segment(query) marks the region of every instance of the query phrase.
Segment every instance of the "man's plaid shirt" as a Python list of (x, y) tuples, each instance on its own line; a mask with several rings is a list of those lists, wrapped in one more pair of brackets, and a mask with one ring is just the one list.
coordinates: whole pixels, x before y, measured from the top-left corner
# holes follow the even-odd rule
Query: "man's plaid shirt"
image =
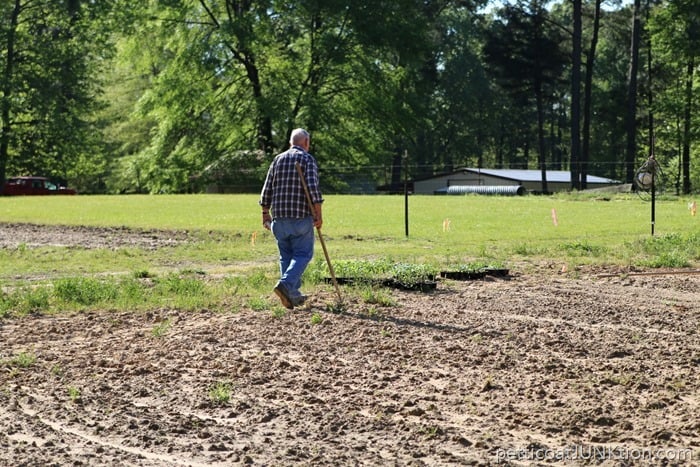
[(270, 165), (265, 182), (263, 186), (259, 203), (262, 206), (271, 208), (273, 218), (302, 218), (314, 215), (308, 205), (305, 192), (294, 164), (298, 161), (304, 174), (311, 198), (314, 204), (322, 203), (323, 201), (319, 186), (319, 180), (317, 163), (313, 156), (298, 146), (292, 146), (289, 150), (277, 155)]

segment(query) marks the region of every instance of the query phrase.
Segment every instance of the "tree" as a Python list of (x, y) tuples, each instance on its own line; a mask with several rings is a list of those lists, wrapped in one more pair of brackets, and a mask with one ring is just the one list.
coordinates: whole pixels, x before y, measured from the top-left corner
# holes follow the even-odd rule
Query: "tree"
[(627, 90), (627, 110), (625, 116), (625, 125), (627, 142), (625, 162), (625, 181), (632, 182), (634, 177), (637, 146), (636, 140), (637, 136), (637, 104), (638, 82), (639, 55), (641, 30), (640, 13), (640, 0), (634, 0), (632, 30), (632, 37), (631, 41)]
[(593, 78), (595, 67), (594, 65), (595, 61), (600, 28), (601, 6), (602, 0), (595, 0), (594, 4), (592, 34), (590, 45), (586, 53), (584, 87), (584, 98), (583, 119), (582, 138), (581, 159), (579, 179), (579, 189), (587, 189), (588, 162), (590, 158), (591, 136), (592, 102), (592, 96)]
[(581, 150), (580, 120), (581, 112), (580, 100), (581, 94), (581, 75), (582, 9), (582, 0), (573, 0), (572, 67), (571, 78), (571, 176), (572, 188), (582, 190), (585, 177), (582, 167)]
[(536, 120), (536, 137), (538, 152), (538, 166), (542, 175), (542, 191), (547, 193), (545, 129), (545, 102), (553, 95), (552, 87), (559, 83), (567, 58), (560, 45), (563, 41), (561, 30), (548, 21), (548, 14), (541, 2), (533, 0), (527, 4), (520, 3), (516, 6), (507, 5), (498, 13), (502, 19), (495, 22), (489, 33), (485, 46), (485, 58), (505, 90), (523, 103), (534, 100)]
[[(296, 2), (272, 1), (254, 3), (229, 0), (224, 2), (170, 2), (169, 6), (155, 5), (149, 16), (156, 19), (140, 25), (154, 39), (138, 51), (150, 57), (142, 71), (154, 70), (149, 89), (139, 101), (140, 117), (158, 121), (151, 144), (140, 152), (148, 163), (148, 191), (185, 191), (190, 186), (190, 177), (221, 158), (250, 149), (258, 149), (268, 158), (288, 144), (288, 135), (295, 126), (304, 126), (312, 132), (312, 150), (326, 168), (379, 159), (386, 154), (386, 141), (395, 141), (398, 133), (382, 134), (379, 143), (366, 137), (384, 129), (381, 125), (367, 125), (380, 112), (388, 114), (386, 120), (395, 126), (415, 109), (418, 79), (406, 69), (416, 70), (424, 57), (426, 28), (420, 2), (409, 0), (388, 3), (305, 0)], [(379, 109), (371, 107), (382, 92), (401, 98), (403, 107), (387, 105)], [(258, 171), (266, 164), (251, 160), (251, 166), (241, 169)], [(344, 158), (331, 157), (337, 150)], [(326, 183), (332, 182), (332, 177), (323, 177)], [(385, 93), (381, 99), (386, 105), (387, 97)]]
[(3, 17), (9, 16), (9, 21), (1, 23), (8, 26), (2, 28), (2, 33), (5, 61), (3, 69), (3, 76), (2, 99), (0, 102), (0, 117), (1, 121), (0, 134), (0, 183), (4, 183), (6, 178), (6, 170), (9, 158), (10, 140), (10, 136), (13, 128), (12, 113), (13, 110), (12, 103), (14, 93), (13, 84), (15, 80), (15, 69), (16, 55), (15, 48), (17, 37), (20, 13), (22, 12), (22, 5), (20, 0), (15, 0), (11, 6), (10, 11), (3, 11)]
[(51, 0), (43, 2), (35, 0), (16, 0), (4, 3), (0, 14), (9, 21), (4, 21), (0, 33), (3, 49), (4, 69), (1, 110), (2, 126), (0, 138), (0, 175), (4, 178), (8, 170), (21, 173), (37, 173), (77, 181), (80, 188), (86, 186), (101, 169), (99, 133), (92, 115), (99, 106), (99, 84), (94, 77), (98, 63), (108, 57), (109, 49), (106, 45), (108, 34), (99, 19), (107, 7), (88, 2)]
[(679, 191), (685, 194), (691, 193), (691, 147), (698, 137), (695, 91), (697, 79), (695, 72), (698, 50), (700, 46), (700, 18), (696, 1), (684, 0), (675, 2), (664, 2), (653, 10), (649, 27), (654, 55), (659, 68), (655, 85), (658, 90), (655, 105), (657, 121), (660, 131), (657, 133), (660, 149), (677, 147), (677, 150), (670, 149), (671, 154), (676, 153), (679, 164)]

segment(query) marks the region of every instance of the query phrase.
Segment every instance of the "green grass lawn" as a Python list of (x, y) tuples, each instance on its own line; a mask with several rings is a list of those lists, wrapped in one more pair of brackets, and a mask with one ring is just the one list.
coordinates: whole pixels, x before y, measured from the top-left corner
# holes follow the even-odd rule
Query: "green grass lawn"
[[(696, 267), (700, 259), (700, 217), (691, 216), (687, 205), (692, 199), (664, 198), (656, 202), (655, 236), (650, 235), (651, 204), (633, 195), (611, 195), (604, 199), (581, 195), (505, 197), (477, 196), (410, 196), (408, 202), (408, 237), (405, 233), (405, 199), (401, 196), (366, 196), (328, 195), (325, 202), (323, 235), (332, 261), (353, 270), (353, 262), (431, 266), (436, 270), (455, 269), (475, 264), (523, 270), (545, 263), (573, 271), (579, 266)], [(151, 306), (153, 298), (143, 299), (143, 294), (155, 294), (158, 300), (184, 300), (185, 307), (196, 308), (229, 301), (233, 292), (241, 306), (267, 307), (267, 296), (277, 274), (277, 251), (272, 235), (261, 227), (257, 195), (182, 195), (134, 196), (109, 196), (0, 197), (0, 222), (186, 230), (191, 233), (193, 241), (154, 250), (136, 247), (114, 248), (49, 247), (29, 248), (24, 245), (0, 249), (0, 286), (17, 290), (24, 309), (32, 309), (32, 303), (46, 299), (42, 294), (67, 290), (68, 296), (94, 295), (99, 306), (126, 307)], [(318, 245), (315, 259), (307, 273), (317, 281), (326, 274), (323, 253)], [(226, 278), (200, 296), (201, 290), (193, 283), (212, 277)], [(82, 308), (83, 304), (66, 305), (64, 297), (51, 295), (53, 306), (63, 309)], [(99, 287), (84, 278), (113, 277), (111, 287)], [(157, 278), (158, 287), (144, 288), (143, 278)], [(12, 309), (13, 299), (5, 297), (1, 308)], [(50, 284), (48, 293), (34, 287), (38, 283)], [(116, 291), (103, 297), (102, 289)]]
[[(411, 196), (408, 200), (408, 236), (406, 236), (405, 200), (403, 196), (366, 196), (328, 195), (324, 207), (324, 236), (336, 255), (347, 257), (358, 255), (447, 258), (454, 256), (507, 258), (518, 252), (555, 257), (564, 255), (577, 245), (583, 249), (606, 250), (614, 257), (627, 245), (651, 239), (651, 205), (632, 194), (600, 200), (573, 195), (509, 197), (474, 196)], [(246, 239), (257, 230), (263, 246), (267, 237), (260, 225), (260, 210), (257, 204), (258, 195), (134, 195), (128, 196), (0, 197), (0, 222), (13, 222), (98, 226), (121, 226), (151, 229), (170, 229), (237, 234)], [(656, 201), (655, 237), (696, 235), (700, 224), (700, 217), (690, 216), (688, 200), (674, 198)]]

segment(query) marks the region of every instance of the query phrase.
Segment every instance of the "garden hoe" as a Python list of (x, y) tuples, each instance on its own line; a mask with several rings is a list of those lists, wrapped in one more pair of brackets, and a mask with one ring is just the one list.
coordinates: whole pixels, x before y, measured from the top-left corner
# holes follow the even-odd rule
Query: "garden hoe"
[[(339, 287), (327, 250), (320, 228), (316, 228), (318, 237), (321, 244), (333, 283), (336, 292), (338, 296), (338, 303), (342, 305), (343, 301)], [(305, 192), (306, 198), (310, 209), (315, 218), (315, 211), (314, 207), (303, 172), (299, 163), (297, 161), (295, 165)]]

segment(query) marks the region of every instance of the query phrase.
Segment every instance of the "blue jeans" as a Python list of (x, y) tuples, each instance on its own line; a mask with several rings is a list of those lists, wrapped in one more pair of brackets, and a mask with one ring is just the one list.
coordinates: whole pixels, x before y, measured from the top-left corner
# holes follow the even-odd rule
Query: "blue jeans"
[(280, 255), (280, 269), (281, 277), (279, 282), (284, 286), (290, 298), (294, 299), (301, 296), (300, 288), (302, 275), (313, 256), (314, 248), (314, 229), (312, 216), (300, 219), (292, 218), (275, 218), (272, 223), (271, 229), (276, 239)]

